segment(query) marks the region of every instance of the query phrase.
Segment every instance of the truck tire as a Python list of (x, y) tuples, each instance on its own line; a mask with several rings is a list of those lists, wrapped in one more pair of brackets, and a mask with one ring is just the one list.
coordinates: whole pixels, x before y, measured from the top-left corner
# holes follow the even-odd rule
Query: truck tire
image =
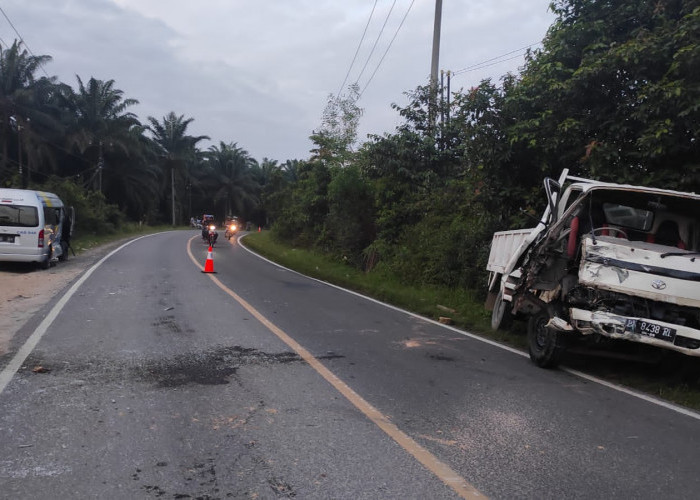
[(532, 362), (536, 365), (542, 368), (552, 368), (557, 366), (565, 349), (565, 345), (562, 333), (546, 326), (550, 319), (550, 314), (546, 311), (542, 311), (530, 317), (528, 324), (528, 351)]
[(501, 327), (506, 328), (512, 323), (511, 306), (510, 302), (503, 300), (503, 289), (501, 288), (498, 293), (493, 306), (491, 321), (491, 327), (493, 330), (497, 330)]

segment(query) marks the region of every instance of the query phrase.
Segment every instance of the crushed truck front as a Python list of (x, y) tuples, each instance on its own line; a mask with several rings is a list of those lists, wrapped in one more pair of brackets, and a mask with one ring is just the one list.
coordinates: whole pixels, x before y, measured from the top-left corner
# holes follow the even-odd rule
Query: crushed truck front
[(554, 215), (548, 219), (546, 231), (518, 259), (517, 264), (502, 280), (502, 295), (510, 304), (510, 313), (529, 316), (528, 341), (531, 358), (539, 366), (552, 366), (573, 337), (622, 339), (676, 351), (693, 356), (700, 356), (700, 201), (700, 195), (645, 187), (605, 183), (574, 178), (558, 200), (550, 200)]
[(568, 297), (570, 322), (574, 329), (584, 334), (594, 333), (612, 338), (629, 340), (648, 344), (700, 357), (700, 261), (696, 252), (685, 250), (673, 250), (666, 246), (641, 241), (637, 242), (608, 237), (598, 237), (594, 243), (592, 238), (587, 237), (583, 239), (578, 286)]

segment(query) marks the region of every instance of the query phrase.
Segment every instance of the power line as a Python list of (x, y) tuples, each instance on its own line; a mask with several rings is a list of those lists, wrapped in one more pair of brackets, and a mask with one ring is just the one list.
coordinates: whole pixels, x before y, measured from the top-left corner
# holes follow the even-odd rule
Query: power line
[[(26, 47), (28, 52), (36, 59), (38, 60), (28, 45), (18, 31), (2, 7), (0, 7), (0, 11), (3, 15), (9, 24), (12, 28), (22, 44)], [(39, 65), (42, 71), (48, 79), (50, 78), (48, 74), (41, 63), (39, 61)]]
[(396, 0), (394, 0), (390, 9), (386, 17), (383, 25), (378, 35), (361, 71), (355, 81), (358, 82), (362, 76), (371, 58), (382, 35), (387, 23), (396, 3)]
[[(481, 62), (466, 67), (451, 73), (455, 76), (459, 74), (484, 68), (497, 64), (519, 58), (523, 55), (522, 52), (534, 46), (539, 45), (539, 43), (534, 43), (527, 46), (520, 48)], [(517, 53), (518, 55), (504, 59), (503, 58)]]
[[(506, 62), (517, 59), (521, 58), (523, 54), (518, 54), (518, 55), (505, 59), (498, 60), (498, 61), (487, 64), (483, 64), (479, 66), (475, 65), (472, 69), (466, 70), (461, 73), (475, 71), (486, 68)], [(454, 77), (455, 73), (453, 73)]]
[(385, 51), (372, 74), (365, 85), (365, 86), (357, 98), (361, 97), (369, 85), (382, 63), (393, 43), (404, 23), (415, 1), (416, 0), (412, 0), (408, 8), (395, 32), (392, 38)]
[(379, 0), (375, 0), (374, 5), (371, 12), (368, 20), (365, 27), (361, 38), (351, 63), (349, 67), (344, 80), (340, 87), (335, 97), (340, 98), (340, 94), (345, 85), (356, 60), (358, 54), (365, 37), (374, 12), (377, 4)]

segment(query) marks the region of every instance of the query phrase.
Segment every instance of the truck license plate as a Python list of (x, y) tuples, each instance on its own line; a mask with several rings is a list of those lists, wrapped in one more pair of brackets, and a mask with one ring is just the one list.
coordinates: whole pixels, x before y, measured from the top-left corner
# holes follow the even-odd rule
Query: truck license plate
[(626, 322), (625, 330), (632, 332), (648, 337), (662, 340), (670, 342), (674, 341), (676, 334), (676, 329), (671, 328), (654, 323), (642, 320), (628, 319)]
[(10, 243), (14, 243), (15, 241), (15, 236), (13, 235), (0, 235), (0, 242)]

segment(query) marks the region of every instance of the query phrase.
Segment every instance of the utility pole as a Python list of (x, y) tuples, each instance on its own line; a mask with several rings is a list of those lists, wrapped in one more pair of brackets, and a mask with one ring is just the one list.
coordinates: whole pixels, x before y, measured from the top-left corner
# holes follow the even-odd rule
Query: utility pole
[(172, 224), (173, 228), (176, 224), (175, 213), (175, 190), (174, 169), (174, 165), (172, 165), (171, 168), (171, 187), (172, 209)]
[(98, 164), (98, 182), (99, 192), (102, 193), (102, 170), (104, 165), (103, 148), (103, 144), (101, 138), (99, 141)]
[(21, 133), (22, 127), (21, 127), (19, 119), (17, 119), (17, 126), (18, 148), (18, 154), (19, 178), (22, 188), (28, 188), (24, 180), (22, 161), (22, 154)]
[(448, 70), (447, 73), (447, 93), (446, 91), (447, 97), (446, 109), (447, 117), (447, 123), (449, 126), (450, 120), (450, 95), (451, 89), (450, 91), (451, 79), (451, 71)]
[(432, 52), (429, 102), (430, 108), (429, 116), (431, 128), (435, 124), (436, 114), (435, 110), (437, 98), (438, 70), (439, 64), (440, 38), (442, 10), (442, 0), (436, 0)]
[(440, 107), (440, 123), (444, 125), (445, 121), (445, 114), (444, 112), (445, 108), (442, 104), (444, 103), (445, 97), (444, 93), (445, 89), (445, 85), (444, 83), (445, 77), (445, 73), (442, 69), (440, 72), (440, 82), (439, 93), (440, 101), (439, 99)]
[(440, 40), (441, 25), (442, 5), (442, 0), (436, 0), (434, 26), (432, 51), (431, 70), (431, 84), (435, 90), (437, 83), (439, 62)]
[(192, 216), (192, 190), (191, 181), (188, 177), (187, 185), (186, 187), (188, 194), (188, 216), (189, 214), (191, 218)]

